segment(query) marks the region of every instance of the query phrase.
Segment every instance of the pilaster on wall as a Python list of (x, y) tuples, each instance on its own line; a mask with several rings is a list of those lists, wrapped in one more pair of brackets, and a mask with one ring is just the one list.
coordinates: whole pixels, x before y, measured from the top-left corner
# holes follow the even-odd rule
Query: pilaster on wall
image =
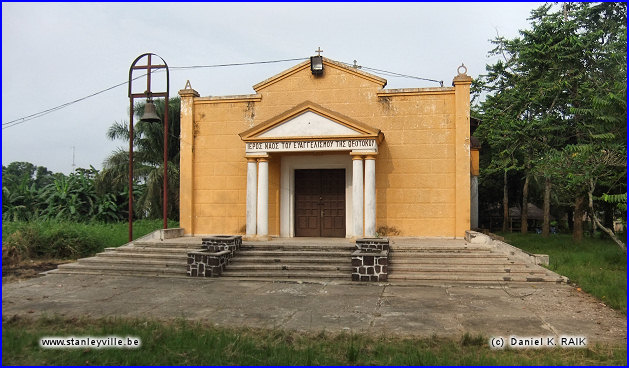
[(193, 223), (193, 192), (193, 183), (194, 167), (193, 163), (194, 157), (194, 99), (200, 96), (198, 92), (191, 88), (187, 88), (179, 91), (181, 99), (180, 126), (180, 227), (184, 229), (184, 234), (194, 234)]
[(455, 193), (456, 198), (455, 203), (455, 221), (454, 236), (462, 239), (465, 235), (465, 231), (470, 229), (470, 201), (471, 197), (470, 188), (470, 149), (471, 145), (470, 138), (470, 86), (473, 79), (467, 75), (467, 68), (462, 64), (458, 69), (458, 74), (453, 80), (453, 85), (455, 88), (455, 149), (456, 184)]

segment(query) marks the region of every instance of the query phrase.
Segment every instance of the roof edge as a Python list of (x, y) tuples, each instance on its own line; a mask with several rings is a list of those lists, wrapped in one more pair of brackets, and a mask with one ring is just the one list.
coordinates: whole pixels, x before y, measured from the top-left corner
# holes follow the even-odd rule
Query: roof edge
[[(326, 66), (342, 70), (349, 73), (380, 85), (380, 88), (384, 88), (387, 84), (387, 80), (378, 76), (365, 72), (357, 68), (352, 67), (347, 64), (323, 57), (323, 64)], [(267, 79), (254, 85), (253, 88), (256, 93), (263, 89), (288, 77), (304, 69), (308, 68), (310, 64), (310, 60), (307, 60)]]
[(258, 94), (247, 94), (245, 95), (235, 95), (217, 96), (199, 97), (195, 98), (194, 102), (198, 104), (218, 103), (237, 102), (257, 102), (262, 100), (262, 96)]

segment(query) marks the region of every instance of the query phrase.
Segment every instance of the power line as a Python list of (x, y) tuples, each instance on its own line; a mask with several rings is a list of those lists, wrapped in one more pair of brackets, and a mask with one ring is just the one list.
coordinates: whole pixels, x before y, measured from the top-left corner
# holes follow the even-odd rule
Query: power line
[[(29, 121), (46, 115), (53, 112), (98, 95), (129, 83), (129, 81), (125, 81), (80, 98), (51, 108), (4, 123), (2, 123), (2, 130), (25, 123)], [(293, 61), (299, 61), (306, 60), (309, 58), (293, 58), (289, 59), (237, 63), (206, 65), (180, 66), (173, 66), (168, 68), (172, 70), (179, 70), (222, 67), (242, 66), (275, 63)], [(439, 83), (443, 88), (443, 81), (432, 79), (419, 77), (373, 68), (362, 66), (360, 68), (364, 70), (368, 70), (378, 74), (396, 77), (401, 77), (434, 82)], [(131, 79), (136, 80), (145, 77), (147, 73)], [(152, 72), (161, 72), (165, 69), (152, 70)], [(346, 63), (342, 63), (351, 67), (354, 65)]]
[[(129, 82), (127, 81), (120, 83), (102, 90), (72, 101), (63, 104), (46, 110), (17, 119), (4, 123), (2, 123), (2, 130), (21, 124), (31, 120), (48, 114), (73, 104), (95, 96), (103, 93), (126, 84)], [(148, 74), (145, 74), (132, 79), (135, 80), (141, 78)]]
[(223, 64), (207, 65), (185, 66), (177, 66), (169, 67), (169, 69), (190, 69), (205, 68), (222, 67), (237, 66), (241, 66), (259, 64), (265, 64), (282, 62), (307, 60), (309, 58), (293, 58), (291, 59), (286, 59), (267, 61), (251, 62), (239, 63)]
[(442, 88), (443, 86), (443, 80), (438, 80), (420, 77), (409, 75), (393, 72), (372, 68), (367, 67), (363, 67), (363, 69), (381, 73), (383, 73), (396, 77), (401, 77), (414, 79), (428, 81), (439, 83)]
[[(225, 64), (205, 65), (191, 66), (169, 67), (169, 69), (185, 69), (208, 68), (214, 67), (233, 66), (237, 66), (257, 64), (261, 64), (279, 62), (294, 61), (298, 61), (307, 60), (307, 58), (296, 58), (292, 59), (286, 59), (274, 61), (258, 62), (241, 63)], [(439, 83), (443, 88), (443, 80), (438, 80), (420, 77), (398, 73), (379, 69), (362, 66), (360, 66), (361, 69), (368, 70), (375, 72), (375, 74), (381, 74), (390, 76), (395, 77), (401, 77), (421, 80), (434, 82)], [(346, 63), (342, 63), (350, 67), (354, 67), (354, 65)]]
[[(18, 125), (43, 116), (95, 96), (129, 83), (125, 81), (83, 97), (57, 106), (52, 108), (48, 109), (7, 122), (2, 124), (2, 130)], [(293, 58), (291, 59), (286, 59), (266, 61), (239, 63), (208, 65), (185, 66), (175, 67), (169, 67), (169, 69), (190, 69), (205, 68), (222, 67), (239, 66), (261, 64), (265, 64), (282, 62), (291, 61), (306, 60), (306, 58)], [(132, 79), (133, 80), (141, 78), (148, 74), (144, 74)], [(162, 71), (165, 69), (159, 69), (151, 72), (157, 72)]]
[[(438, 80), (420, 77), (409, 75), (393, 72), (364, 66), (358, 66), (360, 69), (374, 72), (374, 74), (378, 74), (390, 76), (395, 77), (401, 77), (414, 79), (434, 82), (439, 83), (442, 88), (443, 86), (443, 80)], [(354, 67), (354, 65), (346, 63), (343, 63), (351, 67)]]

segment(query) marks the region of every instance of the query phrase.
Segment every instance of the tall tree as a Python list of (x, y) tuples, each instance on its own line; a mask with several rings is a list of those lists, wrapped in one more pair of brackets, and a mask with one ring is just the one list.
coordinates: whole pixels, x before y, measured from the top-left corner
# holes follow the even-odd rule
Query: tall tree
[(594, 225), (610, 237), (624, 250), (625, 246), (615, 235), (612, 230), (601, 221), (599, 213), (602, 210), (608, 214), (604, 217), (613, 218), (614, 207), (605, 205), (602, 195), (626, 195), (626, 32), (627, 10), (626, 3), (602, 3), (598, 4), (578, 3), (570, 5), (565, 25), (571, 28), (573, 37), (578, 40), (578, 45), (571, 50), (578, 55), (578, 62), (575, 66), (576, 81), (571, 87), (571, 102), (567, 107), (573, 123), (574, 138), (564, 148), (564, 157), (569, 160), (567, 178), (577, 187), (575, 208), (585, 199)]
[[(496, 47), (491, 53), (503, 56), (497, 63), (486, 67), (489, 73), (481, 78), (488, 96), (478, 108), (483, 115), (483, 124), (479, 128), (496, 153), (511, 149), (518, 162), (514, 165), (525, 171), (524, 178), (534, 174), (543, 177), (545, 218), (543, 234), (548, 235), (551, 191), (564, 191), (569, 188), (577, 213), (585, 197), (591, 196), (595, 203), (599, 191), (609, 194), (626, 192), (617, 176), (627, 171), (618, 166), (616, 158), (626, 153), (626, 41), (626, 3), (604, 3), (598, 4), (578, 3), (568, 4), (558, 10), (551, 5), (545, 5), (532, 12), (530, 29), (521, 31), (520, 36), (510, 40), (499, 38), (495, 40)], [(602, 159), (603, 167), (590, 165), (601, 151), (607, 152)], [(494, 166), (502, 164), (505, 160), (501, 153), (491, 159)], [(576, 185), (552, 185), (570, 177)], [(590, 205), (590, 211), (596, 223), (596, 210)], [(568, 164), (571, 157), (582, 165)], [(575, 232), (580, 231), (579, 221), (575, 221)], [(517, 149), (509, 148), (509, 144), (517, 144)], [(582, 175), (587, 168), (592, 175)], [(524, 187), (523, 196), (528, 192)], [(602, 186), (608, 190), (597, 189)]]
[[(140, 102), (134, 108), (135, 121), (134, 128), (134, 179), (138, 186), (134, 191), (134, 209), (136, 217), (160, 218), (162, 214), (163, 168), (164, 127), (163, 123), (148, 123), (139, 120), (144, 111), (145, 102)], [(169, 99), (168, 162), (168, 217), (172, 219), (178, 219), (179, 213), (179, 149), (180, 121), (180, 98)], [(111, 154), (105, 161), (99, 183), (99, 188), (110, 186), (117, 188), (121, 192), (128, 192), (128, 175), (129, 169), (128, 160), (129, 154), (127, 150), (120, 148)], [(115, 122), (109, 129), (107, 135), (109, 139), (129, 142), (129, 129), (128, 122)], [(157, 113), (163, 121), (164, 111), (164, 99), (158, 99), (154, 101)]]

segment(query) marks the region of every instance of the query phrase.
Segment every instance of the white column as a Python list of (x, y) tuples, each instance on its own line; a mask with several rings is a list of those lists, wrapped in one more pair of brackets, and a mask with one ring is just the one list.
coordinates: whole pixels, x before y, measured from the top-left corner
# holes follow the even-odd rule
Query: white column
[(353, 165), (352, 194), (352, 210), (353, 232), (353, 236), (358, 237), (363, 237), (363, 158), (359, 155), (352, 155)]
[(471, 223), (471, 228), (474, 229), (478, 228), (478, 176), (473, 175), (471, 178), (471, 217), (470, 215)]
[(247, 158), (247, 182), (246, 205), (246, 236), (254, 236), (256, 233), (256, 223), (257, 201), (257, 163), (255, 158)]
[(367, 155), (365, 158), (365, 177), (364, 181), (365, 201), (365, 237), (374, 237), (376, 234), (376, 211), (375, 170), (375, 155)]
[(258, 188), (257, 197), (257, 236), (268, 236), (268, 158), (260, 158), (258, 161), (258, 183), (257, 190)]

